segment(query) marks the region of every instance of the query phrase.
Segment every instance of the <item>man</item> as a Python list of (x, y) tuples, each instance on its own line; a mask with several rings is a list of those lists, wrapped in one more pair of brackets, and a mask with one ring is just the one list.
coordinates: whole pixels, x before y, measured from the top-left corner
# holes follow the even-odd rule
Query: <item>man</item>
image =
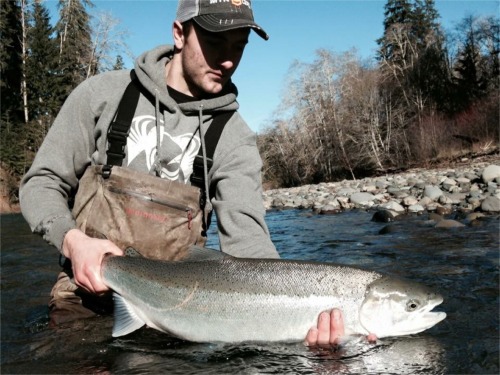
[[(199, 137), (220, 113), (238, 110), (237, 91), (230, 79), (241, 59), (251, 28), (264, 39), (268, 39), (266, 32), (254, 22), (250, 1), (180, 0), (173, 30), (174, 47), (162, 46), (141, 55), (135, 63), (135, 75), (147, 94), (140, 97), (128, 135), (126, 157), (122, 165), (135, 170), (186, 183), (193, 171), (193, 160), (204, 140)], [(87, 293), (96, 296), (109, 290), (101, 279), (100, 268), (105, 254), (123, 255), (123, 250), (107, 239), (92, 238), (78, 228), (68, 204), (78, 187), (79, 181), (88, 166), (105, 164), (109, 129), (124, 91), (131, 79), (128, 71), (106, 73), (89, 79), (77, 87), (64, 104), (39, 151), (31, 168), (22, 181), (20, 196), (22, 211), (32, 229), (58, 248), (71, 263), (71, 269), (62, 272), (51, 294), (51, 320), (56, 324), (77, 317), (93, 316), (94, 312), (79, 298)], [(254, 135), (236, 111), (225, 126), (217, 145), (208, 177), (211, 202), (216, 212), (221, 250), (235, 256), (256, 257), (278, 257), (264, 220), (265, 211), (262, 204), (260, 175), (261, 163)], [(333, 343), (344, 331), (340, 311), (321, 314), (317, 327), (311, 329), (305, 341), (311, 345)], [(70, 281), (72, 275), (77, 286)]]

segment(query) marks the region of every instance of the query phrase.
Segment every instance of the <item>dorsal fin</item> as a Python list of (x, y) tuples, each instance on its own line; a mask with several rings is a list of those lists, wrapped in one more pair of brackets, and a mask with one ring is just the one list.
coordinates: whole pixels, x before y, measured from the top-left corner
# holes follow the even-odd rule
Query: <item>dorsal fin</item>
[(188, 248), (186, 256), (181, 261), (198, 261), (217, 260), (221, 260), (225, 258), (231, 257), (231, 256), (222, 252), (218, 250), (202, 247), (194, 245)]
[(124, 255), (130, 257), (142, 257), (142, 256), (137, 250), (132, 247), (127, 247), (124, 251)]

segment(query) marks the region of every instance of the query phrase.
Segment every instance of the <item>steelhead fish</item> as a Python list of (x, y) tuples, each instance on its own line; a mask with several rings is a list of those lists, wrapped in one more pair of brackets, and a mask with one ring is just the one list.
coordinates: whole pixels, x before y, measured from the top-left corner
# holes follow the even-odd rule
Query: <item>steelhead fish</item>
[(430, 312), (434, 307), (442, 303), (443, 298), (426, 287), (411, 281), (389, 277), (376, 272), (343, 265), (292, 260), (236, 258), (215, 250), (193, 247), (185, 260), (172, 262), (153, 260), (140, 257), (109, 256), (104, 259), (102, 267), (102, 279), (115, 293), (115, 319), (112, 336), (117, 337), (129, 334), (145, 325), (186, 340), (197, 342), (296, 342), (304, 340), (309, 329), (317, 324), (319, 312), (339, 307), (343, 312), (346, 335), (374, 333), (378, 338), (418, 333), (432, 327), (446, 317), (445, 312)]

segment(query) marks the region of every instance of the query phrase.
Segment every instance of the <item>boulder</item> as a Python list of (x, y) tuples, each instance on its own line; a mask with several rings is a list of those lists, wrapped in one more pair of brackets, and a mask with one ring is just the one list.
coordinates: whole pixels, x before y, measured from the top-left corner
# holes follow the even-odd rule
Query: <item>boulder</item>
[(481, 206), (481, 210), (485, 212), (500, 212), (500, 199), (495, 196), (488, 196), (482, 201)]
[(500, 166), (492, 164), (488, 166), (483, 170), (482, 175), (482, 179), (484, 183), (488, 184), (488, 183), (497, 180), (495, 179), (500, 179)]
[(434, 201), (436, 201), (439, 197), (443, 195), (443, 191), (438, 187), (433, 185), (426, 185), (424, 189), (424, 196), (427, 197), (428, 197)]

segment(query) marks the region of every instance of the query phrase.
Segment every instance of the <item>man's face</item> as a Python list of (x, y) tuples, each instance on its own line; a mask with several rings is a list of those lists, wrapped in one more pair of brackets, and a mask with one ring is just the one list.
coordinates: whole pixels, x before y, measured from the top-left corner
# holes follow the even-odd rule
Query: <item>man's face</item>
[(182, 49), (182, 70), (187, 87), (190, 93), (195, 97), (202, 97), (206, 94), (216, 94), (220, 92), (231, 77), (235, 71), (242, 57), (245, 47), (248, 42), (249, 29), (239, 29), (223, 32), (212, 33), (201, 28), (193, 22), (193, 26), (185, 36), (184, 45)]

